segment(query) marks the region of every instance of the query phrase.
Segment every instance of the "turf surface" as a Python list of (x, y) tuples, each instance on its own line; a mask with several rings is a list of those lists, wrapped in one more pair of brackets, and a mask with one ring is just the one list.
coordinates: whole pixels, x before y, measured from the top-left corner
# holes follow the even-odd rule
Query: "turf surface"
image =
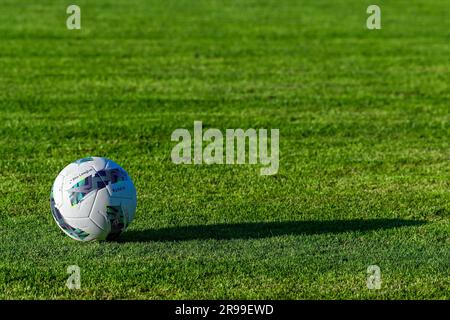
[[(450, 26), (448, 1), (376, 1), (382, 11), (382, 30), (372, 31), (365, 29), (367, 1), (346, 0), (144, 1), (75, 1), (82, 9), (82, 30), (69, 32), (65, 26), (67, 1), (0, 0), (0, 299), (58, 298), (105, 299), (245, 298), (330, 299), (450, 299), (449, 88)], [(123, 166), (133, 178), (138, 192), (137, 218), (117, 243), (78, 243), (66, 237), (57, 227), (50, 214), (49, 193), (53, 180), (61, 169), (73, 160), (91, 155), (109, 157)], [(280, 128), (280, 170), (276, 176), (259, 176), (259, 166), (175, 166), (170, 159), (172, 130), (179, 128), (193, 129), (194, 120), (202, 120), (205, 128)], [(75, 264), (81, 267), (81, 290), (66, 289), (66, 266)], [(366, 288), (368, 265), (379, 265), (383, 281), (380, 291)]]

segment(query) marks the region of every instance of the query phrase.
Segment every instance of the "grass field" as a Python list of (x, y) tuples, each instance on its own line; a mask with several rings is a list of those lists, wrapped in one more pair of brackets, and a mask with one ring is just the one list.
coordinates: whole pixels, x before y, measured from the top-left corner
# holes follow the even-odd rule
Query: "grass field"
[[(382, 11), (382, 30), (366, 30), (367, 8), (374, 1), (290, 0), (195, 1), (87, 0), (74, 1), (81, 7), (82, 30), (66, 30), (66, 8), (72, 1), (49, 1), (0, 0), (0, 299), (204, 299), (450, 299), (450, 38), (449, 1), (427, 0), (376, 1)], [(135, 221), (116, 243), (78, 243), (63, 234), (52, 219), (49, 206), (49, 191), (58, 172), (73, 160), (92, 155), (107, 157), (122, 165), (133, 179), (139, 196)], [(280, 128), (280, 169), (276, 176), (260, 176), (258, 165), (176, 165), (171, 162), (171, 133), (177, 128), (193, 129), (194, 120), (202, 121), (204, 128)], [(382, 286), (379, 291), (366, 288), (367, 267), (376, 264), (381, 268)], [(69, 264), (81, 267), (81, 290), (70, 290), (65, 286)]]

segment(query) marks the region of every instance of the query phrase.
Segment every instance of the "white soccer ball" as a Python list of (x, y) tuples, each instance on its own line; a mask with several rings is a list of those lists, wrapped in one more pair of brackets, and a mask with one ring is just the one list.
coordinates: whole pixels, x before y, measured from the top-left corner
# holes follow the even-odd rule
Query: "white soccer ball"
[(129, 225), (134, 217), (137, 203), (135, 187), (127, 172), (117, 164), (109, 159), (98, 157), (90, 157), (78, 160), (70, 164), (61, 171), (55, 180), (52, 189), (50, 199), (51, 210), (54, 218), (59, 227), (71, 238), (81, 241), (104, 240), (115, 240)]

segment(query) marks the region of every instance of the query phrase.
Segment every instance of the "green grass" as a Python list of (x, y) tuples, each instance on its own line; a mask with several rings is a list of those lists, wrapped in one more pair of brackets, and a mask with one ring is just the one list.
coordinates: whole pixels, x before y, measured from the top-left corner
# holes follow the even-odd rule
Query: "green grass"
[[(67, 31), (65, 9), (72, 1), (46, 1), (0, 0), (0, 299), (176, 299), (180, 298), (311, 299), (450, 299), (450, 143), (449, 89), (450, 24), (447, 1), (411, 0), (377, 2), (382, 11), (382, 30), (370, 31), (365, 28), (366, 8), (372, 1), (343, 0), (147, 1), (76, 1), (82, 9), (82, 31)], [(50, 216), (49, 191), (58, 172), (73, 160), (91, 155), (109, 157), (123, 166), (133, 178), (139, 196), (136, 219), (118, 243), (78, 243), (63, 235)], [(204, 128), (280, 128), (280, 170), (276, 176), (259, 176), (259, 166), (175, 166), (170, 159), (172, 130), (179, 128), (193, 129), (194, 120), (203, 121)], [(367, 266), (376, 264), (382, 269), (382, 289), (373, 291), (366, 288)], [(81, 291), (66, 289), (66, 266), (75, 264), (81, 266)]]

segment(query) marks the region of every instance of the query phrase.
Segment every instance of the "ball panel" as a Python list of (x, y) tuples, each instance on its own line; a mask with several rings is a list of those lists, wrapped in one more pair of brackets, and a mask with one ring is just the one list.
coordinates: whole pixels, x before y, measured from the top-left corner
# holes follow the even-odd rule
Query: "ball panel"
[(69, 218), (65, 218), (66, 223), (77, 231), (70, 232), (69, 236), (78, 240), (85, 241), (98, 240), (102, 240), (106, 239), (107, 234), (104, 230), (100, 228), (89, 218), (81, 218), (75, 219)]
[(93, 177), (96, 173), (95, 169), (85, 163), (80, 164), (76, 170), (68, 173), (68, 174), (64, 180), (63, 190), (64, 192), (64, 197), (69, 197), (70, 203), (72, 206), (77, 204), (81, 202), (91, 191), (95, 190)]
[(97, 195), (97, 189), (85, 196), (82, 201), (76, 204), (71, 204), (70, 194), (66, 192), (66, 196), (64, 200), (64, 208), (61, 208), (61, 210), (64, 214), (64, 217), (71, 218), (85, 218), (89, 217), (91, 211)]
[(113, 161), (109, 159), (108, 158), (106, 163), (105, 164), (104, 170), (109, 169), (109, 170), (112, 169), (122, 169), (123, 171), (122, 167)]
[(64, 182), (64, 176), (60, 175), (58, 175), (54, 182), (53, 187), (52, 185), (51, 197), (53, 197), (54, 201), (57, 206), (62, 206), (63, 202), (63, 190), (62, 186)]
[(93, 161), (88, 163), (90, 164), (90, 166), (96, 170), (94, 171), (98, 171), (97, 172), (105, 169), (106, 165), (108, 161), (108, 159), (99, 157), (92, 157)]
[(116, 240), (120, 235), (124, 231), (125, 231), (129, 223), (127, 214), (124, 211), (121, 205), (117, 204), (118, 205), (113, 205), (107, 206), (106, 211), (107, 217), (109, 221), (110, 229), (107, 238), (109, 240)]
[(52, 197), (50, 201), (52, 213), (54, 219), (57, 224), (62, 231), (75, 240), (84, 241), (90, 235), (86, 231), (76, 227), (70, 224), (67, 220), (61, 213), (58, 207), (56, 207)]
[(107, 233), (111, 232), (110, 231), (110, 223), (107, 217), (106, 212), (107, 206), (111, 205), (111, 198), (108, 193), (106, 189), (102, 189), (97, 192), (97, 196), (92, 208), (91, 212), (89, 217), (101, 228)]
[(121, 203), (122, 209), (127, 218), (127, 226), (132, 222), (135, 216), (136, 206), (136, 200), (134, 199), (121, 199)]
[(134, 187), (132, 183), (128, 177), (128, 180), (122, 181), (117, 182), (113, 184), (109, 184), (107, 187), (109, 194), (113, 197), (119, 198), (132, 199), (136, 197), (136, 192)]

